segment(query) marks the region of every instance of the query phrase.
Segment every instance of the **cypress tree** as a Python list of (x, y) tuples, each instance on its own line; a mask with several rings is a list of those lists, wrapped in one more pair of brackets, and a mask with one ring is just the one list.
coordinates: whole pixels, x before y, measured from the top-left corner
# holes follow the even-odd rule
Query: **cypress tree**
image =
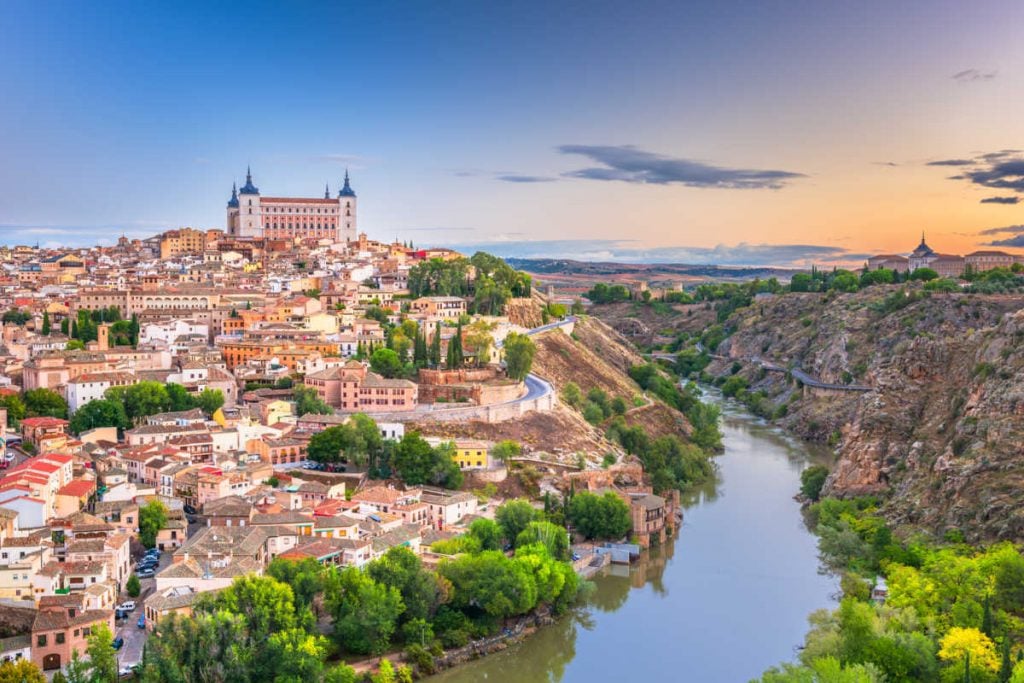
[(49, 336), (51, 332), (51, 324), (50, 317), (48, 311), (44, 310), (41, 333), (45, 336)]
[(456, 366), (461, 367), (464, 361), (464, 355), (462, 345), (462, 324), (460, 321), (457, 326), (456, 333), (452, 341), (454, 343), (456, 351), (454, 355)]
[(71, 338), (78, 339), (79, 337), (79, 332), (78, 328), (77, 321), (73, 321), (71, 327), (71, 335), (70, 333)]
[(137, 314), (133, 313), (130, 320), (129, 331), (130, 342), (133, 347), (138, 346), (140, 331), (140, 325)]
[(1014, 665), (1011, 658), (1011, 652), (1009, 636), (1004, 636), (1001, 649), (1002, 658), (998, 676), (999, 683), (1007, 683), (1010, 679)]
[(439, 321), (436, 322), (434, 335), (430, 345), (429, 358), (429, 364), (434, 367), (438, 367), (441, 362), (441, 326)]

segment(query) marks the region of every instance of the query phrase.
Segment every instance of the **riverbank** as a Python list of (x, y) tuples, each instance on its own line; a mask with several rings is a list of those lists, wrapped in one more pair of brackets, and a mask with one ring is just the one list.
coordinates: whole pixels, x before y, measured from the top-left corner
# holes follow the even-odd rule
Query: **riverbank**
[(594, 579), (595, 589), (587, 604), (482, 658), (465, 662), (429, 679), (433, 683), (473, 683), (484, 680), (518, 683), (541, 681), (590, 683), (595, 680), (698, 680), (709, 683), (733, 683), (752, 679), (777, 662), (792, 659), (807, 630), (806, 615), (817, 609), (833, 606), (838, 584), (833, 576), (820, 574), (815, 537), (806, 529), (799, 503), (793, 500), (803, 467), (828, 458), (828, 453), (792, 439), (716, 395), (708, 397), (721, 405), (724, 451), (717, 459), (716, 479), (688, 492), (683, 498), (685, 523), (677, 539), (647, 553), (632, 567), (613, 565)]

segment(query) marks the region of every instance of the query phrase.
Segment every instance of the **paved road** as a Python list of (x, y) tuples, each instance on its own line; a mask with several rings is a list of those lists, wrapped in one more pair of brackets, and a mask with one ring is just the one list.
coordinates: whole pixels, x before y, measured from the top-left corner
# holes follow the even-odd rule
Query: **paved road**
[[(527, 330), (524, 334), (528, 336), (531, 336), (562, 327), (575, 323), (579, 319), (575, 316), (570, 315), (563, 319), (556, 321), (534, 328)], [(499, 349), (503, 347), (503, 339), (495, 342), (495, 347)]]

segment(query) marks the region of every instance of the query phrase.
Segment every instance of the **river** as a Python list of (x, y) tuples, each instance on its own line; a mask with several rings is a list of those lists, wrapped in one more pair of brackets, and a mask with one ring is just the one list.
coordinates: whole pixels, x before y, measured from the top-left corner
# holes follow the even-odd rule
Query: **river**
[(589, 604), (505, 651), (452, 669), (431, 679), (432, 683), (469, 683), (483, 680), (504, 683), (631, 681), (691, 681), (697, 683), (745, 683), (781, 661), (792, 660), (807, 630), (807, 615), (816, 609), (833, 606), (837, 579), (819, 572), (815, 538), (806, 528), (798, 505), (793, 499), (803, 467), (826, 456), (791, 439), (730, 404), (722, 404), (724, 453), (717, 458), (717, 480), (685, 497), (685, 522), (676, 540), (648, 554), (632, 568), (616, 567), (595, 579), (597, 589)]

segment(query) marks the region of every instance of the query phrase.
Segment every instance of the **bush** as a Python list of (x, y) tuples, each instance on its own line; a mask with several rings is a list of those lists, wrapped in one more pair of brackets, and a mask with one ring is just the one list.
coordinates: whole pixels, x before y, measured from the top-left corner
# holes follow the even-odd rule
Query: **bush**
[(801, 494), (807, 499), (815, 502), (819, 500), (820, 494), (826, 479), (829, 473), (828, 468), (822, 465), (812, 465), (804, 470), (801, 474)]

